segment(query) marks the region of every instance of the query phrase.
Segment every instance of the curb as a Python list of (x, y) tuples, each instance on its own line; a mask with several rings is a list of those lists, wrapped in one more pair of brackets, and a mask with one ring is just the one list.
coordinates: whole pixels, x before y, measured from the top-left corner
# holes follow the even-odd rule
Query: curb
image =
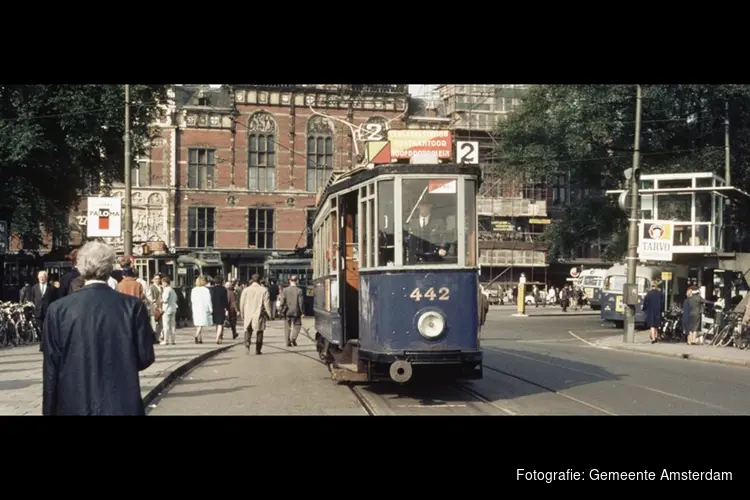
[(143, 397), (143, 403), (146, 410), (152, 402), (179, 377), (198, 365), (207, 360), (236, 346), (241, 344), (241, 342), (237, 342), (223, 347), (208, 351), (180, 365), (174, 369), (168, 372), (166, 376)]
[(725, 365), (725, 366), (750, 367), (750, 361), (736, 360), (720, 358), (698, 354), (684, 353), (676, 352), (672, 353), (662, 352), (654, 352), (625, 346), (607, 345), (596, 343), (595, 345), (600, 348), (611, 349), (650, 355), (664, 357), (698, 361), (707, 363)]

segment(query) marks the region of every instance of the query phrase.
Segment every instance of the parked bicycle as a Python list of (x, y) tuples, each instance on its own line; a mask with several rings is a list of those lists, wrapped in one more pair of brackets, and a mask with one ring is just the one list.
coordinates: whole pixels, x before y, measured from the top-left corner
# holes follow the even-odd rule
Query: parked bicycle
[(10, 345), (17, 346), (20, 344), (29, 344), (39, 340), (39, 330), (34, 317), (34, 304), (29, 302), (23, 304), (11, 302), (2, 302), (0, 305), (0, 347), (6, 347)]
[(679, 342), (685, 340), (684, 337), (682, 325), (682, 310), (679, 306), (674, 305), (665, 313), (659, 332), (659, 341), (674, 341)]

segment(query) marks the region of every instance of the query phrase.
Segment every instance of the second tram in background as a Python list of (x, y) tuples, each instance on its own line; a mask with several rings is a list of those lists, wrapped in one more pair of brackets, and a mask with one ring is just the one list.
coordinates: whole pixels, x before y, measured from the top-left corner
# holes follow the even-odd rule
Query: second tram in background
[(264, 278), (269, 279), (275, 279), (278, 285), (285, 287), (289, 285), (289, 276), (297, 276), (298, 280), (297, 284), (301, 289), (305, 298), (305, 315), (311, 316), (314, 314), (313, 309), (313, 290), (312, 281), (313, 275), (311, 251), (297, 253), (293, 252), (270, 256), (266, 260), (264, 264)]
[(482, 377), (482, 351), (479, 344), (479, 303), (476, 195), (481, 179), (479, 167), (453, 164), (391, 164), (353, 170), (333, 180), (321, 195), (314, 221), (314, 249), (313, 253), (316, 339), (319, 357), (331, 366), (333, 378), (342, 381), (392, 380), (401, 383), (409, 381), (414, 373), (423, 370), (459, 378), (477, 379)]

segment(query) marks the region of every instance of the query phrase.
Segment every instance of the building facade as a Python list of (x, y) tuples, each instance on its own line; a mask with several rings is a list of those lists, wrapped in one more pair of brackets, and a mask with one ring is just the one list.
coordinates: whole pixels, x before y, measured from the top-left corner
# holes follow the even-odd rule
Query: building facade
[[(173, 274), (174, 256), (203, 252), (219, 253), (225, 275), (247, 280), (254, 272), (262, 273), (264, 260), (273, 253), (311, 247), (311, 227), (316, 194), (325, 186), (333, 172), (346, 170), (358, 163), (362, 143), (356, 127), (366, 123), (377, 123), (385, 128), (405, 114), (408, 94), (407, 85), (248, 85), (213, 87), (205, 85), (176, 86), (170, 94), (171, 100), (159, 125), (161, 133), (152, 143), (149, 154), (135, 162), (133, 172), (134, 256), (143, 276), (159, 272)], [(72, 218), (73, 244), (80, 243), (85, 232), (85, 199)], [(122, 196), (123, 184), (114, 183), (110, 196)], [(105, 239), (122, 252), (123, 238)]]

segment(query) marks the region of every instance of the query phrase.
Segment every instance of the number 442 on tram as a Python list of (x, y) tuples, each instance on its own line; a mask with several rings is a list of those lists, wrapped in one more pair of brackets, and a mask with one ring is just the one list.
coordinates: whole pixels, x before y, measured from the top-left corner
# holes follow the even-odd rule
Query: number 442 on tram
[(478, 379), (482, 377), (482, 353), (479, 340), (480, 318), (480, 290), (478, 282), (476, 194), (481, 181), (479, 167), (455, 164), (405, 165), (392, 164), (354, 170), (332, 180), (320, 196), (314, 222), (313, 276), (316, 341), (319, 358), (330, 366), (333, 378), (340, 381), (367, 381), (390, 380), (404, 384), (420, 373), (445, 374), (451, 378)]

